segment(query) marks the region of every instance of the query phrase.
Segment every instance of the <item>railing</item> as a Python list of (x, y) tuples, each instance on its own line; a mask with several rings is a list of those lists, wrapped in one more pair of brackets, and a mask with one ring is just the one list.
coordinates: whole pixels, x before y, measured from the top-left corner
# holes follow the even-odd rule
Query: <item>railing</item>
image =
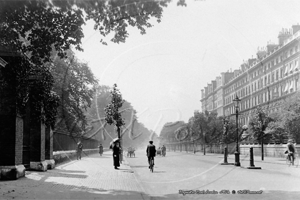
[[(235, 142), (227, 145), (213, 144), (205, 144), (198, 142), (192, 143), (194, 142), (176, 142), (172, 143), (169, 143), (165, 144), (167, 151), (181, 152), (192, 153), (203, 152), (204, 150), (204, 145), (205, 147), (205, 152), (208, 153), (212, 153), (223, 154), (224, 152), (224, 148), (227, 147), (229, 155), (230, 154), (234, 154), (234, 153), (236, 149), (236, 144)], [(286, 157), (285, 152), (287, 148), (287, 144), (264, 144), (264, 156), (267, 157)], [(240, 144), (239, 147), (239, 151), (241, 155), (245, 155), (249, 154), (250, 147), (253, 147), (253, 152), (255, 156), (261, 156), (261, 145), (259, 144)], [(296, 145), (296, 152), (300, 153), (300, 145)]]
[[(56, 132), (54, 132), (53, 137), (53, 151), (60, 151), (75, 150), (77, 147), (77, 143), (79, 139), (80, 138), (76, 137), (67, 134)], [(97, 140), (89, 138), (84, 138), (81, 140), (83, 144), (83, 148), (88, 149), (94, 149), (98, 147), (99, 143)]]
[[(285, 144), (264, 144), (264, 156), (269, 157), (284, 157), (287, 156), (283, 153), (286, 151), (287, 147), (287, 145)], [(248, 154), (249, 152), (250, 147), (253, 147), (253, 152), (255, 156), (260, 156), (261, 154), (261, 145), (257, 144), (248, 144), (246, 145), (240, 145), (240, 153), (246, 155), (244, 154)], [(300, 145), (296, 145), (296, 151), (299, 152), (300, 152)]]

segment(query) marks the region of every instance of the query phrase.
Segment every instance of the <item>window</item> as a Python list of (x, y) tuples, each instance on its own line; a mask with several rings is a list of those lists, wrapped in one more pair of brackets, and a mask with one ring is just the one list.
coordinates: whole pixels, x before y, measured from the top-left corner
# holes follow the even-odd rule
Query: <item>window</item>
[(276, 73), (276, 82), (279, 78), (279, 70), (277, 70)]
[(295, 46), (295, 52), (298, 52), (298, 46)]
[(280, 72), (280, 78), (282, 78), (284, 74), (284, 68), (283, 66), (280, 70), (281, 74)]
[(266, 86), (267, 84), (267, 76), (265, 76), (265, 81), (264, 82)]

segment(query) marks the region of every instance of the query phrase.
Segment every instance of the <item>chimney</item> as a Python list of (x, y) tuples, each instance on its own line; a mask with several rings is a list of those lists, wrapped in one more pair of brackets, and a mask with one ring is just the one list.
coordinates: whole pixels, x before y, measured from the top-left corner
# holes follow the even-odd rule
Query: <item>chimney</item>
[(279, 45), (275, 44), (269, 43), (267, 46), (267, 53), (269, 53)]
[(236, 77), (240, 72), (240, 70), (236, 69), (238, 70), (234, 70), (234, 71), (233, 74), (234, 72), (234, 77)]
[(253, 59), (248, 59), (249, 66), (251, 66), (254, 61), (255, 63), (256, 59), (251, 58)]
[(297, 25), (293, 25), (292, 27), (293, 33), (294, 34), (300, 30), (300, 26), (298, 23)]
[(283, 30), (279, 33), (278, 38), (278, 42), (279, 46), (282, 46), (285, 40), (289, 38), (291, 35), (291, 33), (286, 29), (281, 29)]
[(267, 51), (265, 49), (261, 48), (262, 49), (258, 49), (258, 51), (256, 55), (257, 55), (257, 59), (260, 60), (267, 54)]

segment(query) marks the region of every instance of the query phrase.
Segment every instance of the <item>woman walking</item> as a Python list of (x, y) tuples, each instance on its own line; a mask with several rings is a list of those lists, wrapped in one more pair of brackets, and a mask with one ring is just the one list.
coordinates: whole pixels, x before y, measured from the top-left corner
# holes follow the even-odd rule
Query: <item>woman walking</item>
[(99, 153), (101, 157), (103, 153), (103, 147), (101, 143), (99, 146)]
[(113, 149), (113, 164), (115, 169), (119, 169), (117, 168), (120, 167), (120, 159), (119, 154), (120, 156), (120, 149), (119, 144), (117, 141), (113, 146), (112, 151)]

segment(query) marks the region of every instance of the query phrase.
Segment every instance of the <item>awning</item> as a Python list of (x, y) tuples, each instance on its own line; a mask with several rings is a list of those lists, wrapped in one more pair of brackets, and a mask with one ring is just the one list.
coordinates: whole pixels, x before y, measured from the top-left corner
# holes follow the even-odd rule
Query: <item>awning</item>
[(287, 81), (286, 86), (284, 92), (287, 92), (289, 87), (289, 85)]
[(289, 72), (292, 73), (294, 66), (293, 68), (293, 63), (292, 65), (291, 63)]
[(295, 62), (294, 70), (296, 70), (294, 71), (298, 70), (298, 62), (299, 61)]
[(288, 66), (286, 64), (285, 68), (286, 67), (284, 74), (288, 74)]
[(289, 90), (294, 89), (294, 80), (292, 80), (290, 85)]

